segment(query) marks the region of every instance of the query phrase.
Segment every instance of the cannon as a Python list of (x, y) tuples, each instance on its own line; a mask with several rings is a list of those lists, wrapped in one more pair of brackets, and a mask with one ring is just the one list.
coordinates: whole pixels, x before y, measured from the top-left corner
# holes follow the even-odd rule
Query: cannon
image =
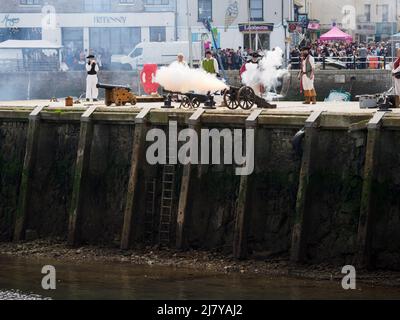
[(214, 97), (210, 94), (205, 95), (193, 93), (185, 93), (187, 94), (183, 94), (183, 97), (181, 103), (180, 108), (184, 108), (188, 109), (191, 108), (195, 108), (195, 109), (199, 108), (202, 103), (207, 107), (209, 107), (213, 108), (216, 104), (214, 100)]
[(201, 104), (202, 104), (206, 105), (204, 106), (210, 108), (215, 108), (216, 103), (213, 96), (209, 93), (205, 95), (203, 94), (199, 94), (191, 92), (185, 93), (169, 91), (170, 90), (164, 90), (164, 93), (167, 94), (166, 99), (166, 101), (171, 101), (174, 95), (181, 96), (180, 103), (181, 101), (179, 108), (191, 109), (195, 109), (199, 108)]
[(101, 89), (105, 89), (105, 102), (106, 106), (111, 106), (113, 103), (117, 106), (126, 105), (128, 102), (132, 105), (136, 105), (137, 101), (137, 97), (131, 92), (131, 88), (127, 86), (120, 86), (105, 84), (97, 84), (97, 88)]
[(228, 109), (234, 110), (240, 107), (245, 110), (250, 110), (255, 104), (259, 108), (275, 109), (277, 106), (269, 103), (264, 99), (255, 94), (254, 90), (251, 87), (245, 86), (240, 87), (230, 86), (229, 89), (225, 90), (223, 94), (224, 102)]

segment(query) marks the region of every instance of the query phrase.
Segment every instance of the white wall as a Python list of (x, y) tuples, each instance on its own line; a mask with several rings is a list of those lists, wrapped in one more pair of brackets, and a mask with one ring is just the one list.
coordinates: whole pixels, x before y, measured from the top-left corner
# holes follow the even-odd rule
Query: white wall
[[(248, 23), (248, 0), (239, 0), (239, 15), (231, 27), (225, 32), (224, 28), (225, 24), (225, 13), (230, 1), (228, 0), (213, 0), (213, 26), (218, 28), (221, 35), (221, 48), (236, 48), (243, 45), (243, 34), (239, 32), (238, 23)], [(264, 22), (276, 24), (276, 29), (270, 34), (271, 43), (271, 47), (279, 46), (284, 48), (285, 44), (284, 31), (283, 27), (279, 27), (282, 21), (282, 1), (284, 5), (284, 13), (283, 18), (288, 19), (291, 15), (293, 10), (291, 6), (292, 0), (264, 0)], [(178, 14), (178, 36), (180, 40), (188, 40), (186, 5), (187, 0), (177, 0)], [(193, 33), (202, 33), (207, 31), (198, 20), (198, 0), (189, 0), (190, 22)]]

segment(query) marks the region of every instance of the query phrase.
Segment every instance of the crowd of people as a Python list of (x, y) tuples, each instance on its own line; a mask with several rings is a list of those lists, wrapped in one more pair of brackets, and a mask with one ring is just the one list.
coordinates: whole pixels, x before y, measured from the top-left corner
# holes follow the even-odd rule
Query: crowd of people
[(85, 69), (86, 59), (87, 55), (94, 55), (100, 68), (104, 70), (109, 70), (111, 66), (111, 53), (106, 50), (102, 48), (98, 49), (90, 49), (90, 53), (86, 50), (73, 50), (67, 47), (62, 53), (62, 60), (64, 64), (65, 71), (81, 71)]
[[(336, 42), (313, 42), (310, 46), (310, 54), (314, 57), (317, 62), (321, 62), (323, 59), (330, 58), (343, 63), (347, 69), (351, 69), (384, 68), (384, 59), (392, 56), (392, 50), (390, 42), (371, 42), (367, 43), (334, 41)], [(292, 66), (292, 69), (300, 69), (300, 47), (293, 47), (290, 53), (290, 62)], [(370, 61), (374, 61), (374, 63), (369, 64)], [(375, 61), (379, 61), (379, 63), (375, 63)]]
[(243, 64), (247, 62), (251, 57), (254, 52), (253, 50), (246, 48), (239, 47), (238, 50), (226, 48), (228, 49), (220, 49), (218, 53), (221, 58), (221, 61), (223, 66), (225, 70), (240, 70)]

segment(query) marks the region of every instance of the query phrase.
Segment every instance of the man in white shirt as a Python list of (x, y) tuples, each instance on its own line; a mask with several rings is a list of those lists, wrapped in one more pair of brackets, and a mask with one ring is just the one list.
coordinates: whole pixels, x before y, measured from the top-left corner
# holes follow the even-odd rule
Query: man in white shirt
[(99, 91), (97, 87), (98, 81), (98, 77), (97, 75), (99, 71), (99, 66), (96, 61), (94, 55), (90, 55), (86, 58), (90, 60), (89, 61), (86, 65), (87, 76), (86, 97), (86, 101), (90, 101), (92, 98), (94, 102), (98, 101), (98, 97)]
[(219, 74), (219, 67), (217, 59), (214, 58), (211, 51), (209, 49), (206, 53), (206, 58), (202, 60), (201, 68), (208, 73), (213, 74), (218, 76)]
[(171, 63), (171, 66), (176, 66), (180, 65), (178, 66), (188, 67), (188, 65), (184, 58), (184, 57), (183, 53), (179, 53), (177, 56), (177, 60)]

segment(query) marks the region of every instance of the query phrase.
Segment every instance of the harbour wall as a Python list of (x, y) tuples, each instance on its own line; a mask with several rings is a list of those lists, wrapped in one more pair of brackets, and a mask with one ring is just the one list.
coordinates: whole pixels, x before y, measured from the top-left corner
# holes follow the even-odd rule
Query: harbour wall
[[(218, 250), (239, 259), (288, 257), (292, 262), (354, 264), (374, 268), (400, 270), (400, 167), (399, 151), (400, 145), (400, 116), (379, 113), (373, 119), (370, 114), (287, 112), (280, 113), (265, 111), (254, 120), (249, 112), (208, 111), (201, 114), (180, 110), (167, 111), (158, 109), (139, 114), (140, 110), (135, 108), (60, 109), (2, 108), (0, 112), (0, 241), (17, 241), (41, 238), (57, 238), (75, 246), (86, 244), (116, 246), (126, 249), (164, 244), (177, 249)], [(151, 128), (160, 128), (167, 133), (170, 120), (177, 121), (179, 128), (238, 129), (255, 128), (255, 172), (249, 176), (236, 176), (234, 165), (151, 165), (146, 162), (145, 154), (150, 142), (146, 142), (145, 135)], [(293, 148), (292, 139), (302, 127), (306, 130), (298, 148)]]
[[(19, 73), (0, 73), (0, 100), (20, 100), (60, 98), (70, 96), (79, 97), (84, 95), (86, 86), (85, 82), (86, 76), (84, 72), (41, 72)], [(388, 90), (392, 85), (391, 71), (383, 70), (319, 70), (316, 72), (315, 85), (319, 100), (324, 100), (329, 94), (331, 90), (343, 90), (351, 92), (354, 101), (356, 95), (381, 93)], [(138, 73), (126, 71), (104, 71), (99, 74), (100, 82), (121, 85), (128, 85), (137, 93), (143, 94)], [(289, 76), (285, 78), (283, 89), (286, 96), (284, 100), (301, 100), (300, 87), (300, 82), (298, 79), (298, 71), (291, 71)], [(228, 84), (240, 86), (240, 79), (238, 71), (227, 71)], [(104, 98), (104, 92), (100, 89), (100, 96)]]

